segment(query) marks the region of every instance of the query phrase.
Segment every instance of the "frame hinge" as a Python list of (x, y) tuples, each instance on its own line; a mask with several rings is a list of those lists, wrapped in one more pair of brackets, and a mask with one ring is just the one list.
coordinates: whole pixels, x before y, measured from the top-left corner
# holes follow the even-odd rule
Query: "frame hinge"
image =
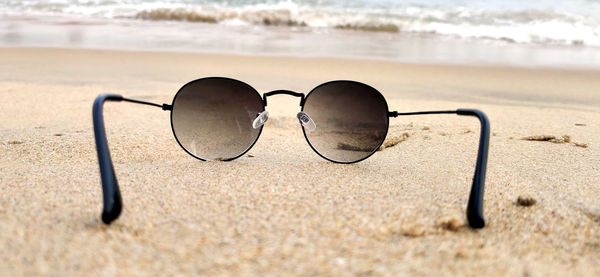
[(162, 104), (162, 110), (167, 111), (171, 111), (172, 109), (172, 105), (166, 104)]
[(388, 117), (398, 117), (398, 113), (397, 111), (393, 111), (389, 112), (388, 110)]

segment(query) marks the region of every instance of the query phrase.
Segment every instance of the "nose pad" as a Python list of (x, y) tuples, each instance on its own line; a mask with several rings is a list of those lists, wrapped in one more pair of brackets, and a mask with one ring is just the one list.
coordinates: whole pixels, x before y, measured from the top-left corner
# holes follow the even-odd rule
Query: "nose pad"
[(252, 124), (253, 128), (256, 129), (260, 128), (262, 126), (267, 122), (268, 118), (268, 111), (264, 111), (258, 114), (257, 118), (255, 118)]
[(316, 125), (309, 115), (303, 112), (299, 112), (297, 115), (297, 117), (302, 125), (303, 126), (310, 132), (315, 131), (316, 129)]

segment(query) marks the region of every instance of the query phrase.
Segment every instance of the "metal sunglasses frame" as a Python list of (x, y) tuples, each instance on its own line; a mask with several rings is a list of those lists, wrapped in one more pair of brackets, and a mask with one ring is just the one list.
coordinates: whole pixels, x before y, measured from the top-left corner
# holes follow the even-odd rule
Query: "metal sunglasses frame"
[[(172, 117), (173, 105), (178, 94), (186, 84), (175, 95), (171, 104), (159, 104), (127, 98), (116, 94), (101, 94), (94, 101), (92, 114), (96, 146), (97, 150), (103, 194), (103, 209), (101, 219), (105, 224), (109, 224), (118, 218), (122, 210), (122, 200), (114, 168), (109, 151), (104, 124), (103, 111), (103, 104), (107, 101), (121, 102), (122, 101), (158, 107), (165, 111), (171, 111), (171, 125), (174, 136), (179, 145), (189, 154), (196, 158), (203, 160), (185, 149), (178, 140), (173, 127)], [(467, 205), (466, 214), (469, 225), (475, 229), (483, 228), (485, 224), (483, 212), (483, 201), (485, 180), (488, 156), (490, 127), (489, 121), (485, 113), (476, 109), (463, 109), (430, 111), (406, 112), (388, 111), (388, 120), (385, 138), (389, 129), (389, 117), (436, 114), (452, 114), (477, 117), (480, 122), (480, 134), (477, 159), (471, 190)], [(267, 104), (267, 97), (282, 94), (299, 97), (302, 111), (306, 100), (314, 90), (326, 84), (337, 82), (360, 82), (345, 80), (338, 80), (325, 83), (318, 86), (306, 95), (288, 90), (276, 90), (264, 93), (262, 97), (263, 111)], [(305, 138), (311, 147), (318, 155), (331, 162), (348, 164), (362, 161), (374, 154), (376, 150), (360, 160), (348, 162), (341, 162), (329, 159), (317, 151), (307, 138), (305, 128), (301, 124)], [(241, 154), (225, 161), (231, 161), (241, 156), (251, 149), (261, 135), (263, 125), (260, 130), (255, 140), (249, 148)], [(188, 83), (189, 84), (200, 80), (211, 79), (226, 79), (241, 82), (237, 80), (223, 77), (209, 77), (195, 80)], [(259, 96), (261, 95), (255, 90)]]

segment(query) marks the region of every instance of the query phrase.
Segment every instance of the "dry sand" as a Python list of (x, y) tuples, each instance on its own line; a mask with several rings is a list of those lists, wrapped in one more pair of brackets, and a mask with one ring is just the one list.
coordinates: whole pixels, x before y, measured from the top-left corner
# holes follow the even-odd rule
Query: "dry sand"
[[(600, 71), (588, 71), (416, 65), (369, 61), (74, 50), (0, 48), (0, 275), (176, 275), (181, 273), (211, 275), (449, 275), (492, 276), (600, 275)], [(389, 136), (409, 137), (355, 165), (340, 165), (325, 161), (310, 149), (294, 116), (299, 109), (297, 98), (281, 96), (269, 98), (270, 119), (255, 147), (245, 156), (233, 162), (201, 162), (187, 155), (172, 137), (168, 113), (153, 107), (124, 103), (109, 103), (104, 107), (108, 136), (125, 206), (122, 216), (109, 227), (100, 222), (102, 197), (92, 129), (91, 104), (98, 94), (108, 92), (159, 103), (169, 103), (180, 86), (194, 78), (223, 75), (244, 80), (262, 92), (275, 89), (290, 89), (305, 93), (322, 82), (337, 79), (352, 79), (371, 84), (386, 96), (391, 110), (412, 111), (431, 109), (479, 108), (486, 112), (491, 120), (492, 132), (485, 199), (486, 228), (476, 231), (466, 227), (464, 213), (474, 168), (479, 127), (476, 119), (447, 115), (392, 118)], [(553, 136), (560, 139), (526, 140), (533, 136)]]

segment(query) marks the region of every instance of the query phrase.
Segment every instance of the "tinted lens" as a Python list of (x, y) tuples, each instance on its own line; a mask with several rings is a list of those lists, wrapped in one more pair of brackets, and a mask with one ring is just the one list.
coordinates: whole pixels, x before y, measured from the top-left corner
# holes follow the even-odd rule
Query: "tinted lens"
[(206, 78), (190, 82), (180, 89), (174, 99), (171, 120), (173, 131), (177, 140), (186, 151), (196, 157), (207, 160), (228, 160), (236, 158), (248, 151), (257, 139), (262, 128), (253, 128), (252, 123), (264, 109), (261, 98), (257, 91), (245, 83), (236, 80), (224, 78)]
[(330, 160), (338, 162), (349, 163), (359, 161), (373, 154), (382, 144), (387, 133), (388, 127), (387, 103), (381, 94), (373, 88), (361, 83), (349, 81), (335, 81), (321, 85), (310, 92), (306, 99), (303, 110), (314, 123), (304, 124), (303, 129), (309, 143), (317, 153)]

